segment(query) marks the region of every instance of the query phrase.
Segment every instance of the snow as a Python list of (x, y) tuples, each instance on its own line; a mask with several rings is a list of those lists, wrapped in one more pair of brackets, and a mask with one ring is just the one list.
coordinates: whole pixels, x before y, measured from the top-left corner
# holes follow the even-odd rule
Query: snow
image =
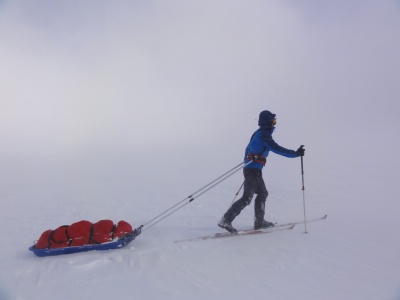
[[(300, 4), (294, 1), (254, 1), (252, 6), (240, 1), (198, 2), (174, 0), (112, 4), (99, 1), (89, 6), (72, 1), (51, 5), (43, 0), (31, 5), (23, 1), (3, 1), (0, 13), (0, 55), (1, 108), (0, 113), (0, 224), (2, 231), (0, 263), (0, 300), (73, 299), (201, 299), (396, 300), (400, 300), (399, 167), (399, 88), (398, 33), (400, 29), (398, 2), (386, 1), (378, 3), (360, 1), (314, 5), (312, 1)], [(174, 241), (222, 232), (217, 223), (232, 201), (243, 180), (239, 172), (153, 227), (147, 229), (130, 244), (120, 249), (38, 258), (28, 249), (43, 231), (85, 219), (94, 222), (102, 219), (125, 220), (139, 227), (241, 162), (245, 146), (257, 125), (258, 112), (267, 108), (277, 114), (278, 122), (274, 137), (280, 145), (292, 149), (304, 144), (305, 196), (306, 212), (309, 219), (329, 215), (326, 220), (307, 224), (307, 235), (302, 224), (291, 230), (230, 238), (178, 243)], [(280, 223), (303, 220), (303, 194), (301, 190), (300, 159), (289, 159), (271, 153), (263, 173), (269, 194), (266, 206), (266, 219)], [(253, 221), (253, 202), (233, 221), (236, 228), (249, 228)]]
[[(236, 176), (186, 206), (173, 215), (143, 233), (125, 248), (105, 252), (97, 251), (53, 257), (38, 258), (27, 249), (43, 230), (84, 218), (95, 221), (102, 218), (127, 219), (137, 227), (158, 214), (172, 202), (159, 190), (149, 190), (142, 194), (122, 195), (115, 193), (112, 202), (108, 192), (125, 186), (128, 190), (129, 182), (118, 182), (117, 178), (103, 180), (93, 183), (99, 187), (95, 191), (89, 181), (87, 190), (56, 189), (64, 192), (56, 199), (54, 195), (47, 195), (46, 183), (40, 188), (31, 186), (20, 177), (20, 187), (3, 192), (3, 205), (8, 208), (1, 211), (2, 228), (7, 238), (2, 239), (1, 274), (1, 287), (2, 299), (62, 299), (94, 297), (100, 299), (131, 297), (137, 299), (202, 299), (207, 298), (218, 299), (268, 296), (274, 299), (398, 299), (400, 295), (399, 276), (400, 239), (396, 228), (398, 205), (388, 191), (393, 190), (393, 182), (380, 182), (379, 191), (386, 191), (385, 197), (376, 198), (374, 182), (362, 173), (357, 177), (331, 175), (330, 183), (319, 187), (323, 192), (317, 192), (312, 179), (305, 168), (307, 215), (310, 219), (328, 213), (328, 219), (307, 224), (308, 234), (304, 234), (304, 227), (300, 224), (292, 230), (261, 235), (182, 243), (173, 243), (177, 240), (220, 232), (216, 224), (233, 197), (236, 188), (240, 185), (241, 175)], [(285, 172), (280, 171), (271, 179), (267, 213), (269, 219), (281, 222), (302, 220), (302, 192), (300, 188), (300, 177), (287, 183), (281, 182)], [(161, 180), (170, 187), (168, 193), (180, 196), (178, 183), (185, 187), (185, 182), (195, 180), (183, 172), (178, 180), (161, 175), (154, 175), (156, 181)], [(247, 207), (235, 221), (235, 225), (242, 228), (250, 227), (252, 220), (252, 207)], [(27, 174), (35, 172), (22, 166), (18, 173)], [(300, 160), (288, 160), (295, 170)], [(272, 169), (275, 165), (275, 156), (270, 158)], [(87, 199), (79, 199), (81, 194), (86, 194)], [(272, 175), (267, 171), (266, 180)], [(39, 180), (28, 176), (27, 180)]]

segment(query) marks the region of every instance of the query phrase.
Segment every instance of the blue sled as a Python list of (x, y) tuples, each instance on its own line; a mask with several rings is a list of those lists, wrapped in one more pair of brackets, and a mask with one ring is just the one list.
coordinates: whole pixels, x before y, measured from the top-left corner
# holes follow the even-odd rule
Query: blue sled
[(51, 256), (84, 252), (94, 250), (109, 250), (121, 248), (125, 246), (135, 239), (141, 232), (141, 227), (136, 229), (131, 233), (125, 235), (118, 239), (118, 240), (100, 244), (95, 244), (80, 246), (76, 246), (60, 248), (56, 248), (36, 249), (35, 245), (31, 246), (29, 250), (34, 252), (35, 255), (40, 257)]

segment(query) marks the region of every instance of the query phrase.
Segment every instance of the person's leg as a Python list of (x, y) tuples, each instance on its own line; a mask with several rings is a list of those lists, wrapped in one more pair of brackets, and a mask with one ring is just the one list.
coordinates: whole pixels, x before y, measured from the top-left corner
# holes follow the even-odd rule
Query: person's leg
[(223, 218), (225, 222), (230, 223), (235, 219), (246, 206), (250, 204), (253, 197), (257, 189), (259, 182), (261, 170), (255, 169), (245, 168), (243, 171), (245, 179), (244, 184), (244, 189), (243, 196), (232, 205), (225, 214)]
[(254, 205), (255, 215), (255, 222), (261, 222), (264, 220), (265, 210), (265, 205), (268, 194), (268, 192), (266, 188), (265, 183), (261, 175), (260, 179), (259, 179), (257, 188), (255, 193), (257, 194)]
[(257, 187), (256, 193), (257, 195), (255, 199), (255, 206), (254, 204), (255, 214), (254, 229), (259, 229), (273, 227), (275, 226), (274, 223), (264, 220), (265, 212), (265, 204), (268, 193), (267, 189), (266, 189), (264, 181), (261, 175), (261, 178)]

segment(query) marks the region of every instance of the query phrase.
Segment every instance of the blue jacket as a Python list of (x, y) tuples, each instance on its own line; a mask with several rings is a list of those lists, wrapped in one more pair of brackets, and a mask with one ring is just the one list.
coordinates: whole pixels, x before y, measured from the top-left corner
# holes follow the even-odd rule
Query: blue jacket
[[(249, 162), (248, 155), (251, 154), (256, 155), (260, 155), (266, 157), (268, 156), (270, 151), (283, 156), (291, 158), (298, 157), (299, 155), (296, 151), (287, 149), (279, 145), (273, 140), (272, 135), (275, 129), (272, 125), (267, 127), (261, 127), (256, 131), (254, 133), (247, 147), (246, 146), (244, 161), (245, 163)], [(264, 164), (258, 162), (252, 162), (244, 168), (253, 168), (262, 169)]]

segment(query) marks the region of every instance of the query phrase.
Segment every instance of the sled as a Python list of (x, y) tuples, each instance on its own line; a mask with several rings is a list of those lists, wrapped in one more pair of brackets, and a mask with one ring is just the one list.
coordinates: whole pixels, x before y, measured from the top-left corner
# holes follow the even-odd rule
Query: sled
[(35, 244), (28, 249), (33, 252), (36, 256), (40, 257), (51, 256), (76, 253), (89, 251), (96, 250), (110, 250), (117, 249), (121, 248), (125, 246), (135, 239), (141, 232), (141, 228), (137, 228), (132, 232), (121, 237), (113, 241), (108, 242), (100, 244), (94, 244), (79, 246), (73, 246), (58, 248), (53, 248), (37, 249)]

